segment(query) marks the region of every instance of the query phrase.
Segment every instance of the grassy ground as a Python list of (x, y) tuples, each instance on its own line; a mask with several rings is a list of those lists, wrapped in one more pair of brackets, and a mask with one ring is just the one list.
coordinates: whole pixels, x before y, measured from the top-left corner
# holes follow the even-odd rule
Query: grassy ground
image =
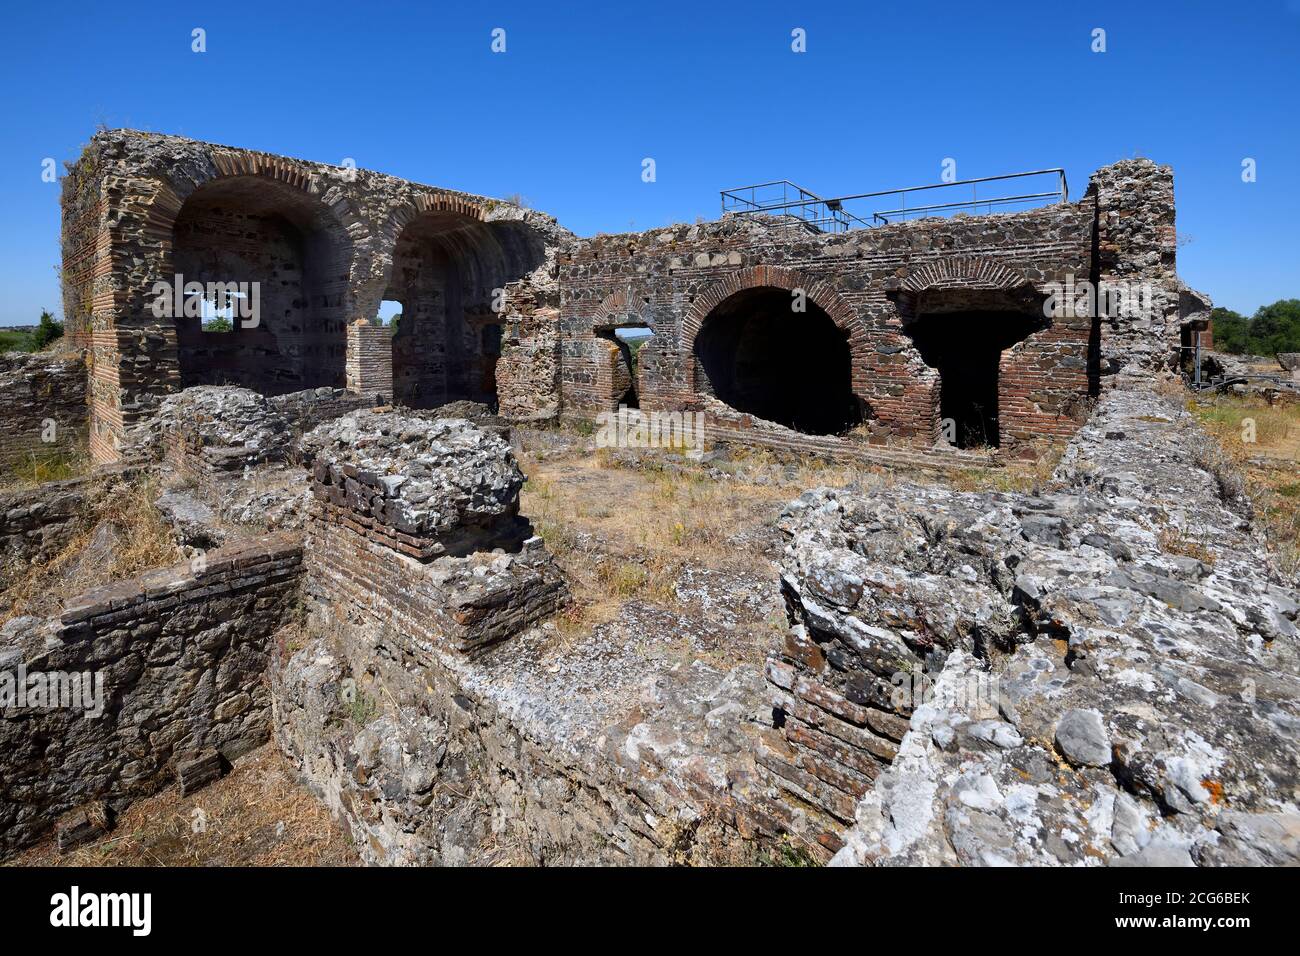
[(1189, 402), (1189, 408), (1216, 438), (1245, 475), (1246, 487), (1283, 571), (1291, 575), (1300, 574), (1300, 404), (1270, 406), (1262, 399), (1231, 396), (1199, 397)]
[(581, 430), (570, 430), (568, 442), (540, 447), (526, 439), (520, 461), (528, 479), (521, 500), (521, 512), (529, 517), (574, 583), (575, 604), (560, 621), (562, 629), (583, 629), (613, 618), (623, 602), (635, 599), (653, 604), (674, 605), (673, 585), (684, 567), (727, 569), (775, 582), (777, 549), (761, 547), (761, 538), (776, 541), (770, 527), (783, 505), (816, 486), (888, 486), (898, 480), (939, 481), (958, 490), (1030, 491), (1048, 480), (1063, 448), (1053, 448), (1035, 463), (1010, 463), (1004, 468), (968, 469), (935, 479), (872, 466), (838, 464), (814, 457), (791, 458), (759, 448), (730, 447), (723, 462), (699, 462), (653, 449), (632, 453), (592, 448)]
[(91, 469), (92, 463), (84, 450), (70, 451), (62, 448), (39, 453), (30, 452), (0, 470), (0, 491), (6, 491), (39, 485), (46, 482), (64, 480), (87, 474)]
[(1003, 467), (960, 469), (947, 474), (937, 480), (956, 491), (985, 491), (1031, 493), (1041, 490), (1050, 482), (1052, 473), (1063, 455), (1067, 443), (1059, 442), (1044, 449), (1041, 455), (1034, 461), (1008, 461)]
[(34, 343), (31, 332), (0, 328), (0, 353), (13, 351), (22, 352), (29, 352), (34, 350)]
[(183, 556), (173, 540), (170, 530), (153, 503), (157, 496), (157, 489), (150, 481), (129, 484), (109, 496), (85, 532), (77, 536), (57, 555), (43, 563), (0, 569), (0, 623), (24, 614), (47, 615), (58, 613), (65, 600), (89, 589), (179, 561)]
[(575, 603), (560, 619), (561, 630), (582, 630), (614, 618), (623, 602), (634, 599), (654, 605), (676, 606), (673, 587), (685, 567), (719, 569), (774, 582), (776, 572), (771, 558), (761, 546), (744, 547), (737, 542), (770, 527), (781, 506), (809, 487), (884, 480), (873, 470), (832, 466), (813, 459), (788, 467), (761, 452), (744, 452), (728, 463), (735, 477), (718, 479), (705, 464), (648, 450), (630, 458), (579, 446), (562, 453), (523, 454), (520, 462), (528, 478), (521, 500), (521, 512), (528, 516), (574, 584)]
[(185, 799), (174, 786), (129, 807), (106, 839), (60, 856), (52, 838), (7, 861), (6, 866), (321, 866), (356, 865), (357, 857), (349, 837), (324, 806), (297, 780), (295, 771), (273, 744), (268, 744), (238, 760), (229, 775)]

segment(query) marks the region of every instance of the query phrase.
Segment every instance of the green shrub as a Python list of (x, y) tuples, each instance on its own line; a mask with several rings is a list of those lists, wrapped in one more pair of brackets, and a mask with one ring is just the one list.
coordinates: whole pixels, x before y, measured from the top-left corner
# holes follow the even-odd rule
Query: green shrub
[(0, 329), (0, 353), (9, 352), (30, 352), (34, 350), (31, 333), (27, 331), (10, 329)]
[(52, 342), (64, 336), (64, 323), (55, 320), (53, 315), (47, 310), (42, 310), (39, 324), (37, 328), (32, 334), (33, 351), (38, 351), (43, 349)]

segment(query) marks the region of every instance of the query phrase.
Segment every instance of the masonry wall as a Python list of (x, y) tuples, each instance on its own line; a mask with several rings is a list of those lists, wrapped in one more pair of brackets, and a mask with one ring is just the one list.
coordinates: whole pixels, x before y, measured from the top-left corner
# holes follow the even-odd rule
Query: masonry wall
[(182, 387), (203, 384), (234, 384), (273, 394), (323, 386), (342, 386), (345, 355), (344, 294), (352, 250), (346, 233), (320, 211), (303, 207), (305, 200), (297, 190), (282, 198), (273, 191), (257, 205), (237, 194), (222, 196), (220, 179), (211, 186), (217, 196), (195, 195), (178, 217), (174, 229), (173, 266), (186, 282), (259, 282), (257, 321), (236, 316), (229, 331), (204, 331), (200, 316), (186, 316), (175, 320)]
[[(846, 334), (851, 356), (852, 387), (866, 414), (865, 433), (870, 443), (930, 446), (939, 435), (939, 374), (921, 359), (908, 326), (938, 299), (946, 312), (961, 300), (974, 309), (1016, 298), (1018, 312), (1040, 316), (1055, 283), (1150, 281), (1166, 291), (1175, 283), (1172, 173), (1144, 159), (1118, 163), (1098, 172), (1082, 201), (1015, 213), (913, 221), (835, 235), (817, 235), (744, 218), (578, 241), (563, 247), (559, 260), (562, 407), (565, 415), (590, 418), (616, 401), (598, 333), (620, 325), (646, 324), (657, 334), (640, 353), (642, 408), (706, 410), (710, 429), (721, 436), (842, 452), (834, 440), (780, 433), (707, 399), (708, 388), (693, 354), (694, 339), (713, 308), (737, 292), (759, 287), (804, 291)], [(1054, 318), (1002, 356), (999, 399), (1002, 444), (1027, 451), (1031, 443), (1070, 435), (1086, 417), (1087, 399), (1108, 387), (1122, 366), (1141, 376), (1175, 367), (1179, 319), (1165, 301), (1149, 316)]]
[[(338, 388), (325, 387), (273, 396), (268, 402), (285, 420), (293, 432), (300, 434), (305, 433), (321, 423), (341, 417), (349, 412), (373, 406), (375, 395), (368, 390), (360, 392)], [(391, 400), (391, 391), (383, 394)]]
[[(220, 371), (253, 376), (252, 386), (276, 392), (318, 385), (343, 385), (343, 324), (374, 317), (385, 292), (395, 281), (394, 250), (408, 224), (454, 235), (445, 242), (476, 297), (456, 314), (447, 338), (469, 348), (482, 341), (480, 324), (490, 319), (491, 290), (536, 268), (546, 246), (571, 237), (549, 216), (502, 202), (412, 183), (369, 171), (274, 156), (170, 136), (117, 130), (97, 133), (63, 181), (65, 304), (72, 340), (90, 347), (90, 447), (97, 461), (116, 460), (124, 432), (185, 383), (181, 369)], [(187, 243), (212, 244), (188, 227), (195, 209), (206, 212), (202, 222), (219, 222), (218, 208), (232, 210), (254, 222), (266, 217), (289, 223), (304, 244), (303, 259), (274, 255), (276, 244), (259, 244), (258, 262), (239, 263), (237, 237), (215, 245), (228, 258), (222, 270), (248, 273), (220, 277), (227, 281), (302, 282), (303, 297), (269, 296), (268, 328), (231, 347), (194, 330), (193, 324), (155, 313), (156, 286), (203, 259), (187, 253)], [(461, 369), (462, 377), (476, 388), (490, 380), (477, 352), (464, 352), (471, 364)], [(264, 336), (276, 335), (275, 349)], [(261, 350), (267, 362), (252, 359)]]
[(105, 800), (120, 807), (173, 781), (176, 760), (213, 748), (230, 760), (269, 739), (269, 700), (264, 675), (272, 649), (272, 637), (295, 607), (302, 546), (291, 536), (269, 536), (211, 552), (201, 573), (181, 564), (86, 593), (70, 601), (61, 617), (42, 620), (19, 617), (0, 630), (0, 671), (14, 675), (21, 663), (27, 674), (56, 672), (101, 674), (106, 705), (101, 716), (91, 717), (72, 709), (11, 708), (0, 713), (0, 855), (39, 840), (62, 814), (89, 800)]
[(505, 286), (507, 319), (501, 358), (495, 367), (500, 414), (517, 421), (545, 420), (558, 416), (560, 409), (560, 376), (559, 289), (554, 282), (538, 283), (522, 280)]
[(3, 427), (0, 431), (0, 471), (34, 456), (39, 459), (85, 453), (87, 438), (87, 366), (79, 354), (57, 356), (45, 354), (0, 353), (0, 406), (4, 408)]
[(1089, 194), (1095, 198), (1097, 211), (1094, 282), (1148, 284), (1153, 292), (1153, 308), (1147, 313), (1122, 302), (1116, 314), (1103, 316), (1098, 329), (1098, 357), (1101, 375), (1110, 382), (1123, 378), (1143, 379), (1154, 369), (1175, 369), (1180, 364), (1180, 285), (1176, 272), (1177, 241), (1172, 169), (1143, 159), (1112, 164), (1093, 173)]
[[(1016, 214), (920, 221), (831, 236), (799, 235), (739, 219), (632, 235), (600, 237), (566, 247), (561, 255), (563, 363), (561, 385), (565, 412), (589, 416), (611, 405), (598, 330), (622, 324), (645, 322), (657, 335), (642, 351), (642, 408), (707, 409), (714, 424), (734, 429), (748, 427), (744, 417), (701, 402), (703, 383), (693, 353), (694, 338), (712, 308), (736, 292), (757, 287), (804, 291), (847, 334), (853, 389), (868, 410), (871, 442), (883, 443), (902, 439), (928, 446), (937, 436), (936, 374), (923, 363), (903, 325), (912, 303), (927, 293), (957, 289), (999, 295), (1009, 290), (1039, 290), (1051, 282), (1089, 274), (1094, 211), (1091, 200)], [(1074, 429), (1080, 419), (1065, 409), (1067, 395), (1087, 394), (1088, 327), (1058, 324), (1031, 336), (1022, 350), (1023, 358), (1004, 367), (1015, 411), (1008, 438)]]
[(391, 327), (379, 326), (365, 320), (358, 320), (348, 326), (347, 334), (348, 338), (346, 375), (348, 391), (380, 404), (394, 403), (394, 340)]
[(46, 482), (36, 487), (0, 492), (0, 583), (27, 564), (47, 561), (58, 555), (79, 535), (91, 529), (101, 504), (123, 485), (132, 473), (129, 467), (107, 467), (91, 475), (63, 481)]
[[(1003, 357), (999, 403), (1003, 444), (1028, 452), (1032, 443), (1069, 434), (1082, 420), (1084, 400), (1102, 392), (1122, 370), (1141, 375), (1175, 367), (1180, 334), (1171, 171), (1146, 160), (1126, 160), (1098, 171), (1082, 201), (1007, 214), (913, 221), (828, 236), (745, 218), (576, 241), (547, 216), (497, 201), (413, 184), (379, 174), (121, 129), (97, 135), (64, 180), (65, 298), (72, 339), (89, 347), (90, 448), (99, 461), (114, 458), (123, 432), (183, 381), (185, 366), (218, 376), (229, 346), (152, 311), (152, 284), (173, 278), (194, 245), (229, 256), (239, 237), (194, 236), (193, 225), (230, 212), (262, 230), (287, 222), (303, 240), (301, 255), (261, 242), (257, 269), (300, 296), (271, 296), (267, 330), (277, 343), (245, 341), (233, 365), (248, 373), (251, 351), (266, 353), (255, 387), (269, 392), (335, 382), (343, 324), (373, 318), (383, 296), (397, 297), (410, 313), (394, 343), (393, 386), (399, 401), (428, 406), (458, 397), (487, 398), (504, 388), (506, 407), (529, 419), (561, 414), (588, 418), (617, 404), (618, 375), (607, 374), (608, 350), (598, 339), (618, 326), (646, 325), (657, 334), (642, 350), (639, 398), (647, 410), (704, 410), (717, 433), (744, 435), (757, 424), (755, 438), (807, 444), (803, 437), (773, 434), (752, 416), (707, 400), (708, 386), (694, 354), (694, 340), (714, 308), (736, 292), (762, 287), (803, 293), (839, 326), (851, 355), (851, 388), (863, 412), (865, 444), (928, 447), (939, 437), (940, 377), (915, 348), (910, 325), (929, 301), (960, 293), (979, 307), (1013, 296), (1024, 314), (1039, 312), (1051, 285), (1069, 281), (1152, 282), (1159, 290), (1154, 315), (1107, 315), (1088, 323), (1052, 320)], [(531, 334), (507, 335), (501, 361), (495, 355), (500, 289), (517, 287), (557, 251), (554, 280), (559, 300), (528, 304)], [(812, 443), (831, 454), (843, 451), (833, 440)]]

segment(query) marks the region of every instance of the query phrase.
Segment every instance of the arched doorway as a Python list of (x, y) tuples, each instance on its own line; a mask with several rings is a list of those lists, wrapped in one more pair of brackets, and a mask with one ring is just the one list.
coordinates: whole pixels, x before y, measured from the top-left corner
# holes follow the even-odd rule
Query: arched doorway
[(495, 368), (501, 352), (501, 328), (506, 316), (500, 311), (501, 289), (536, 268), (544, 259), (544, 241), (533, 229), (515, 222), (486, 222), (464, 211), (431, 210), (414, 215), (399, 231), (393, 248), (393, 266), (384, 299), (402, 302), (402, 317), (393, 340), (393, 385), (395, 401), (414, 408), (427, 408), (466, 398), (496, 406)]
[[(724, 299), (707, 314), (693, 343), (694, 358), (698, 362), (697, 387), (737, 410), (809, 434), (833, 434), (845, 432), (861, 422), (861, 405), (852, 389), (852, 364), (847, 335), (822, 308), (809, 299), (797, 300), (790, 289), (759, 285), (741, 290)], [(801, 300), (805, 311), (794, 309)]]
[(939, 439), (961, 449), (990, 448), (1003, 444), (1001, 413), (1004, 383), (1000, 381), (1003, 353), (1048, 324), (1040, 308), (1020, 307), (1005, 300), (1011, 298), (1000, 292), (969, 292), (946, 302), (944, 296), (932, 295), (905, 326), (924, 362), (938, 372)]
[(346, 232), (318, 196), (279, 181), (254, 175), (238, 175), (207, 181), (186, 198), (172, 226), (172, 268), (185, 284), (239, 285), (252, 291), (243, 304), (257, 303), (253, 318), (232, 317), (228, 302), (206, 300), (199, 315), (174, 306), (181, 387), (203, 384), (234, 384), (270, 394), (344, 384), (346, 355), (346, 305), (352, 245)]

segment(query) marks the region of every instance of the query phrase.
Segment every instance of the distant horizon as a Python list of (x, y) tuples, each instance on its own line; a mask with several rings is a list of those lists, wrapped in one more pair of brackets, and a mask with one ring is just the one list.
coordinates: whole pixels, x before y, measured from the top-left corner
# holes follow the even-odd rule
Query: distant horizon
[[(735, 9), (666, 1), (652, 11), (580, 3), (561, 21), (544, 9), (501, 2), (486, 11), (324, 1), (317, 17), (235, 0), (204, 12), (159, 3), (136, 11), (88, 4), (75, 10), (77, 29), (33, 6), (7, 10), (2, 73), (9, 116), (0, 133), (0, 169), (9, 228), (0, 237), (0, 327), (35, 325), (43, 307), (61, 319), (59, 185), (41, 174), (74, 161), (97, 128), (133, 128), (327, 163), (351, 160), (360, 168), (489, 198), (520, 195), (579, 236), (636, 232), (719, 218), (719, 189), (786, 178), (830, 197), (937, 182), (950, 163), (959, 179), (1063, 166), (1077, 202), (1092, 172), (1121, 158), (1143, 155), (1175, 171), (1180, 278), (1221, 306), (1247, 316), (1279, 299), (1300, 297), (1294, 224), (1300, 220), (1300, 132), (1292, 102), (1300, 83), (1300, 0), (1269, 0), (1246, 11), (1203, 0), (1166, 6), (1112, 3), (1042, 7), (1024, 0), (987, 9), (951, 2), (872, 9), (849, 3), (794, 5), (763, 0)], [(383, 73), (349, 68), (359, 48), (385, 50)], [(128, 50), (136, 67), (105, 72), (99, 66), (106, 50)], [(506, 52), (492, 52), (492, 30), (505, 30)], [(205, 50), (192, 50), (193, 30), (205, 30)], [(790, 39), (796, 30), (806, 37), (802, 53)]]

